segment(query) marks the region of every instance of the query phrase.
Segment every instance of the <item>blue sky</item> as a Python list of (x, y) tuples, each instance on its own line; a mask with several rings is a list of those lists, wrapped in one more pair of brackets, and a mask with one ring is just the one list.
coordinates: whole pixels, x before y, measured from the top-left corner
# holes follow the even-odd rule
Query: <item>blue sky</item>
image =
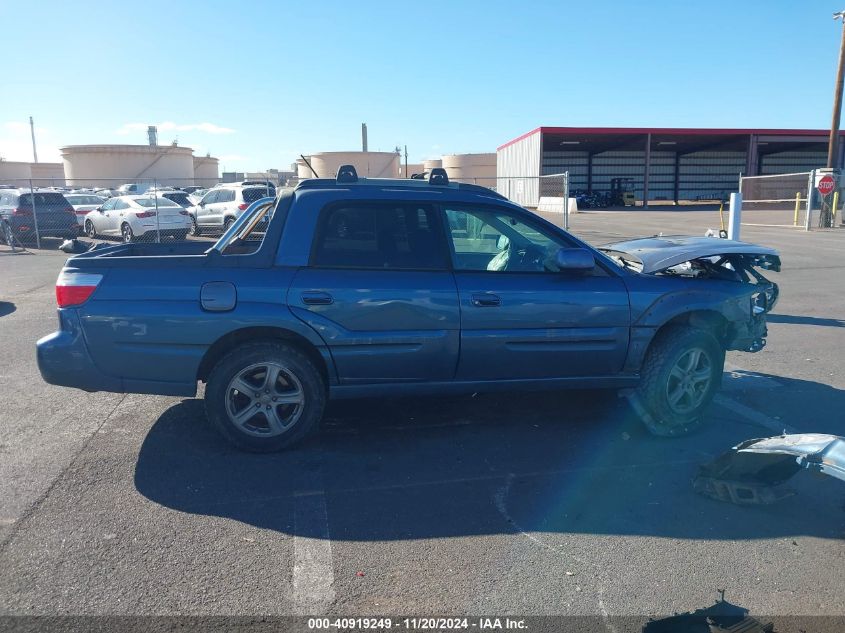
[(539, 125), (580, 126), (829, 127), (834, 75), (841, 30), (830, 14), (845, 7), (820, 0), (651, 1), (531, 2), (498, 1), (408, 2), (345, 1), (250, 2), (183, 0), (131, 2), (70, 2), (3, 0), (4, 97), (0, 103), (0, 155), (8, 160), (31, 160), (28, 116), (36, 119), (40, 160), (58, 160), (58, 147), (72, 143), (146, 143), (145, 125), (159, 123), (161, 143), (174, 140), (219, 157), (227, 170), (285, 169), (298, 154), (360, 148), (360, 122), (368, 122), (370, 149), (387, 151), (407, 143), (411, 162), (446, 153), (493, 151), (499, 145)]

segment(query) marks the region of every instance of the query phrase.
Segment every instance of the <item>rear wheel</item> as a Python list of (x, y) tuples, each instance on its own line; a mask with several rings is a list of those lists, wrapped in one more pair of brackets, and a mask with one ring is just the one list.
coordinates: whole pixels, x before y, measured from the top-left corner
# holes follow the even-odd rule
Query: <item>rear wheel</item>
[(123, 223), (121, 227), (121, 235), (124, 243), (131, 243), (134, 239), (134, 234), (131, 227), (128, 223)]
[(317, 429), (325, 408), (326, 390), (322, 375), (307, 356), (288, 343), (272, 341), (260, 341), (238, 347), (221, 359), (212, 370), (205, 392), (205, 405), (208, 418), (221, 434), (231, 443), (244, 450), (256, 452), (271, 452), (284, 449), (302, 441)]
[(657, 436), (677, 436), (689, 434), (702, 426), (705, 422), (704, 413), (718, 389), (724, 365), (725, 351), (711, 333), (704, 330), (686, 326), (674, 326), (660, 332), (648, 351), (641, 374), (641, 384), (633, 395), (633, 403), (649, 431)]
[(229, 229), (234, 222), (234, 218), (226, 218), (224, 222), (223, 231), (224, 233), (229, 230)]
[(183, 241), (187, 239), (188, 232), (187, 230), (185, 231), (180, 231), (176, 232), (173, 236), (175, 240), (179, 241)]
[(89, 238), (94, 239), (98, 236), (94, 225), (92, 220), (88, 219), (85, 222), (85, 233)]

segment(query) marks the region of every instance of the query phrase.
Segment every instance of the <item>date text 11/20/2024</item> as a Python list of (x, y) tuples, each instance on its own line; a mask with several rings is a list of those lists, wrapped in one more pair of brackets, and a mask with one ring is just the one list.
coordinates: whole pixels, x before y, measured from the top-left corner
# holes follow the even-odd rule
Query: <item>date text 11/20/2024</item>
[(358, 617), (354, 618), (308, 618), (308, 630), (332, 630), (343, 631), (366, 630), (446, 630), (519, 630), (527, 628), (525, 620), (516, 618), (482, 617), (474, 618), (458, 617), (454, 618), (440, 617), (383, 618), (370, 618)]

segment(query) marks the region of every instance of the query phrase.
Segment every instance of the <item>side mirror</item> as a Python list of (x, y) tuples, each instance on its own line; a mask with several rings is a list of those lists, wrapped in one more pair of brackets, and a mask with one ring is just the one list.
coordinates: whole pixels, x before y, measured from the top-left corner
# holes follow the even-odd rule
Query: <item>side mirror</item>
[(575, 271), (586, 272), (592, 270), (596, 265), (594, 256), (589, 250), (582, 248), (560, 248), (557, 252), (555, 258), (555, 262), (560, 271)]

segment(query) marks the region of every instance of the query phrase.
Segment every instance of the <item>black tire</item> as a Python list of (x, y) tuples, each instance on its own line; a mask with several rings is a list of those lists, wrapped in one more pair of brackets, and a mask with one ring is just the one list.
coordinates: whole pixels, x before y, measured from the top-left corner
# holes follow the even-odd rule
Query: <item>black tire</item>
[(174, 239), (178, 241), (184, 241), (187, 239), (188, 231), (186, 230), (184, 231), (180, 231), (173, 234)]
[(199, 237), (201, 234), (201, 230), (197, 223), (196, 217), (192, 215), (190, 216), (191, 222), (191, 227), (188, 232), (188, 234)]
[(85, 233), (89, 238), (93, 239), (97, 239), (97, 233), (94, 225), (92, 220), (86, 218), (85, 225)]
[(223, 227), (223, 233), (224, 233), (229, 230), (231, 226), (235, 221), (235, 219), (230, 217), (225, 219)]
[[(304, 440), (318, 429), (324, 411), (327, 394), (325, 382), (320, 372), (306, 355), (295, 347), (281, 341), (265, 340), (245, 344), (227, 353), (212, 369), (205, 391), (205, 406), (208, 419), (224, 438), (238, 448), (252, 452), (273, 452), (288, 448)], [(291, 393), (301, 393), (302, 404), (274, 404), (259, 400), (255, 396), (268, 400), (271, 394), (279, 394), (278, 385), (292, 389)], [(261, 377), (261, 365), (280, 367), (279, 376), (271, 391), (259, 383), (267, 377), (267, 372)], [(288, 418), (289, 426), (272, 428), (263, 409), (270, 410), (271, 405), (277, 421), (284, 417)], [(233, 383), (240, 378), (247, 381), (250, 389), (255, 388), (256, 393), (239, 390)], [(256, 371), (257, 381), (245, 377), (252, 371)], [(235, 423), (234, 414), (242, 416), (242, 424)], [(254, 406), (256, 412), (250, 417), (246, 417)]]
[(131, 243), (134, 239), (134, 234), (129, 224), (124, 222), (121, 226), (121, 236), (124, 243)]
[[(667, 437), (687, 435), (700, 428), (705, 422), (704, 414), (719, 387), (724, 366), (725, 350), (710, 332), (687, 326), (671, 326), (659, 333), (649, 348), (641, 372), (641, 383), (631, 397), (633, 405), (647, 428), (653, 435)], [(680, 391), (680, 399), (676, 399)]]

